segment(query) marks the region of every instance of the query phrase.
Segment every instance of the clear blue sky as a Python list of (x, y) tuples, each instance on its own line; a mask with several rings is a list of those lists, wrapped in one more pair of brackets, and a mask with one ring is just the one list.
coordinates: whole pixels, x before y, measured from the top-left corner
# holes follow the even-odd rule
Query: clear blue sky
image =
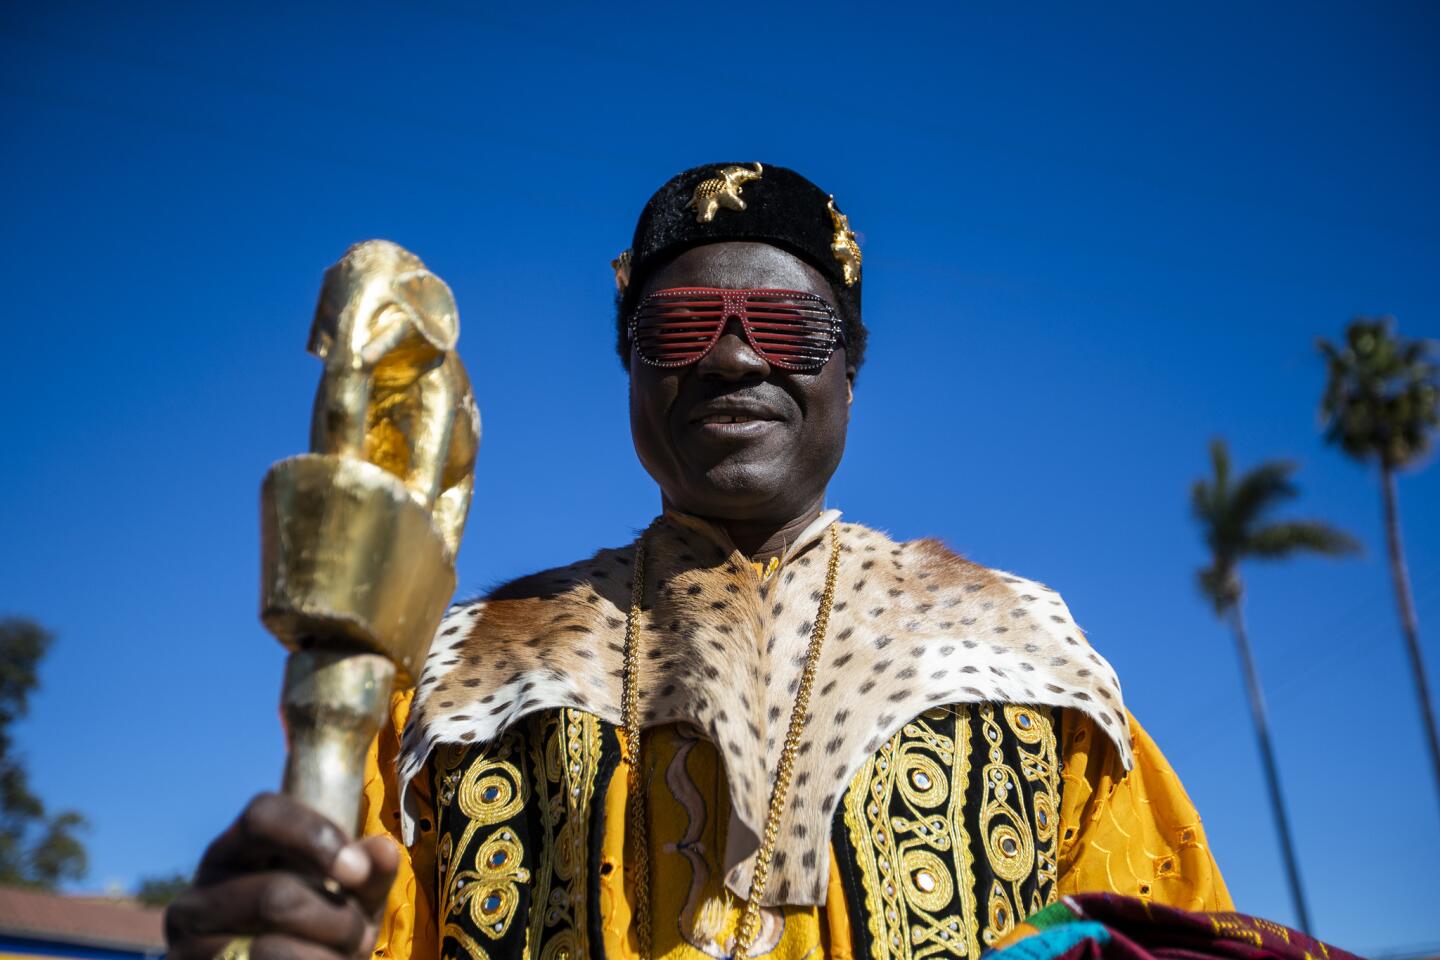
[[(850, 517), (904, 536), (937, 535), (975, 559), (1055, 585), (1124, 680), (1129, 704), (1168, 752), (1199, 807), (1241, 908), (1291, 920), (1232, 642), (1192, 587), (1203, 554), (1186, 507), (1211, 435), (1225, 435), (1243, 464), (1281, 455), (1302, 463), (1300, 513), (1329, 518), (1366, 542), (1363, 559), (1249, 569), (1249, 612), (1318, 933), (1362, 953), (1440, 942), (1433, 892), (1440, 823), (1386, 571), (1376, 478), (1321, 443), (1314, 410), (1324, 377), (1312, 343), (1359, 313), (1394, 312), (1407, 334), (1440, 336), (1440, 10), (1432, 4), (999, 5), (524, 5), (360, 3), (245, 12), (237, 5), (10, 4), (0, 16), (6, 395), (0, 494), (0, 611), (38, 618), (60, 637), (19, 740), (42, 796), (92, 819), (90, 888), (185, 868), (251, 793), (276, 783), (283, 753), (275, 710), (283, 653), (257, 623), (257, 491), (268, 463), (303, 449), (318, 363), (302, 351), (321, 272), (353, 241), (380, 236), (408, 245), (453, 285), (462, 310), (461, 342), (487, 428), (459, 579), (466, 591), (627, 540), (658, 506), (626, 436), (625, 380), (613, 352), (611, 257), (626, 245), (640, 204), (673, 171), (712, 159), (751, 158), (798, 168), (838, 197), (864, 242), (870, 358), (858, 385), (851, 444), (831, 498)], [(1409, 555), (1431, 666), (1440, 666), (1440, 467), (1401, 479)]]

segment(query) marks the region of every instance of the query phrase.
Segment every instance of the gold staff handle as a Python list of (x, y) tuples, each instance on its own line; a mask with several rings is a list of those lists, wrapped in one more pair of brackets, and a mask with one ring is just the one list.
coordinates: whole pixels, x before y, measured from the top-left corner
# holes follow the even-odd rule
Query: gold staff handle
[(262, 490), (262, 622), (290, 650), (281, 705), (289, 748), (282, 789), (353, 833), (357, 826), (366, 752), (384, 719), (392, 687), (414, 685), (455, 586), (455, 561), (471, 499), (480, 422), (468, 379), (455, 350), (459, 329), (455, 301), (448, 287), (412, 254), (391, 242), (374, 240), (354, 246), (325, 274), (308, 348), (325, 362), (312, 418), (311, 451), (279, 462), (267, 473)]

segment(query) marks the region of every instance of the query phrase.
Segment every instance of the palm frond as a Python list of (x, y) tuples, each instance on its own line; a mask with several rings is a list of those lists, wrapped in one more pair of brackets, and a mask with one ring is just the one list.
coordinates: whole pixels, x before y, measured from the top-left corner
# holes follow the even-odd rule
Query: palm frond
[(1327, 380), (1319, 411), (1325, 439), (1355, 459), (1379, 459), (1382, 464), (1398, 468), (1414, 462), (1430, 451), (1440, 422), (1440, 361), (1435, 340), (1407, 340), (1398, 334), (1393, 317), (1355, 318), (1346, 328), (1343, 347), (1319, 340), (1316, 345), (1327, 366)]
[(1299, 491), (1291, 478), (1298, 467), (1294, 462), (1282, 460), (1271, 460), (1261, 464), (1242, 475), (1237, 482), (1230, 500), (1230, 511), (1238, 524), (1248, 526), (1258, 521), (1278, 505), (1297, 496)]
[(1223, 439), (1216, 438), (1211, 441), (1210, 448), (1212, 467), (1212, 478), (1208, 481), (1203, 477), (1193, 482), (1191, 493), (1191, 505), (1192, 513), (1201, 527), (1203, 537), (1214, 554), (1233, 554), (1233, 526), (1230, 522), (1229, 502), (1231, 494), (1229, 486), (1230, 459), (1227, 445)]
[(1213, 523), (1218, 511), (1217, 497), (1215, 489), (1203, 479), (1198, 479), (1193, 482), (1191, 490), (1191, 511), (1196, 520), (1204, 525)]
[(1210, 563), (1197, 571), (1197, 586), (1221, 615), (1244, 594), (1238, 566), (1244, 558), (1277, 559), (1304, 552), (1335, 556), (1356, 552), (1360, 544), (1344, 532), (1320, 521), (1293, 521), (1262, 524), (1261, 519), (1275, 507), (1299, 494), (1293, 476), (1297, 468), (1291, 461), (1269, 460), (1235, 478), (1232, 486), (1230, 456), (1224, 441), (1216, 438), (1211, 444), (1212, 477), (1195, 479), (1191, 486), (1190, 506), (1210, 554)]
[(1231, 462), (1227, 443), (1223, 438), (1215, 437), (1210, 441), (1210, 450), (1215, 490), (1223, 492), (1228, 488)]
[(1260, 559), (1281, 559), (1301, 553), (1313, 553), (1328, 556), (1341, 556), (1359, 553), (1362, 545), (1348, 533), (1322, 521), (1292, 521), (1272, 524), (1252, 532), (1248, 538), (1246, 553)]

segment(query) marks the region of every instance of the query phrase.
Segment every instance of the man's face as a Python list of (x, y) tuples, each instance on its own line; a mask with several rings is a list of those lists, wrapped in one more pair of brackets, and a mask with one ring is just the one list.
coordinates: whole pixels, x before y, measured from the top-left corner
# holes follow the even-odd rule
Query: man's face
[[(738, 320), (732, 318), (715, 346), (695, 365), (677, 368), (657, 368), (640, 361), (632, 347), (630, 403), (633, 442), (643, 466), (658, 483), (668, 503), (682, 511), (714, 519), (789, 522), (819, 503), (843, 452), (849, 414), (851, 371), (844, 348), (837, 348), (824, 368), (800, 374), (773, 368), (746, 342)], [(656, 290), (684, 286), (791, 289), (815, 294), (834, 305), (833, 291), (820, 273), (804, 261), (776, 247), (756, 242), (723, 242), (693, 248), (652, 274), (639, 292), (641, 298)]]

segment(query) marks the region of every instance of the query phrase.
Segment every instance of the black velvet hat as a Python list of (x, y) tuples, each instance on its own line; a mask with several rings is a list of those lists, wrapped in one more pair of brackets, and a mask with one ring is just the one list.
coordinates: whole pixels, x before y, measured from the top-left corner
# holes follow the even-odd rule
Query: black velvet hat
[(646, 274), (689, 248), (721, 241), (757, 241), (779, 247), (807, 261), (830, 281), (846, 334), (848, 361), (858, 368), (864, 347), (865, 331), (861, 321), (861, 254), (848, 222), (829, 196), (802, 175), (787, 168), (757, 163), (713, 163), (695, 167), (674, 176), (652, 196), (641, 212), (630, 248), (613, 263), (619, 288), (620, 354), (628, 364), (629, 347), (624, 329)]

